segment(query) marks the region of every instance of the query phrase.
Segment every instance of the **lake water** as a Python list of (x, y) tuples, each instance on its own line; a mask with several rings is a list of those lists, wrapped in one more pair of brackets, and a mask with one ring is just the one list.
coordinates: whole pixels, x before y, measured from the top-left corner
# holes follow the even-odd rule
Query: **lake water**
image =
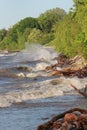
[(53, 59), (59, 55), (51, 48), (46, 48), (40, 45), (34, 46), (33, 45), (31, 46), (25, 50), (16, 53), (0, 54), (0, 130), (36, 130), (37, 126), (49, 120), (54, 116), (66, 110), (76, 107), (87, 109), (87, 99), (78, 94), (72, 89), (70, 85), (71, 83), (81, 89), (87, 84), (87, 78), (80, 79), (76, 77), (71, 77), (73, 78), (67, 77), (49, 76), (50, 72), (51, 71), (48, 71), (44, 70), (46, 66), (52, 65), (56, 63), (57, 61)]

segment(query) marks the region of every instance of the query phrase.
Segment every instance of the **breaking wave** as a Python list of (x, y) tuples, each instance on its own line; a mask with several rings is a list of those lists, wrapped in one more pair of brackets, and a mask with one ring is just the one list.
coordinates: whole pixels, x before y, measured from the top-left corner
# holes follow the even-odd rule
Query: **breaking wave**
[(62, 96), (67, 93), (70, 94), (75, 94), (75, 92), (70, 86), (71, 83), (76, 86), (80, 89), (82, 89), (83, 86), (87, 83), (87, 79), (78, 79), (77, 77), (73, 78), (67, 78), (67, 79), (64, 77), (60, 77), (62, 78), (47, 79), (43, 81), (34, 82), (28, 83), (24, 83), (20, 85), (18, 84), (16, 85), (16, 89), (19, 85), (19, 89), (17, 90), (13, 90), (15, 91), (8, 92), (2, 95), (0, 95), (0, 107), (6, 107), (10, 106), (15, 103), (25, 102), (29, 100), (38, 99), (50, 98), (51, 97)]
[(54, 50), (53, 48), (47, 47), (42, 46), (38, 44), (39, 45), (31, 44), (28, 46), (27, 44), (27, 49), (24, 50), (19, 53), (14, 57), (14, 61), (18, 62), (31, 61), (36, 61), (41, 60), (51, 62), (54, 58), (58, 56), (58, 55)]

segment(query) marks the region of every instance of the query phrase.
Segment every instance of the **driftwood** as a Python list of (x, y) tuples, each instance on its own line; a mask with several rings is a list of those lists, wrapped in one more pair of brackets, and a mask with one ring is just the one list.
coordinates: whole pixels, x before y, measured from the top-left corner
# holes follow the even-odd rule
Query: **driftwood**
[[(87, 114), (87, 110), (81, 109), (80, 108), (74, 108), (65, 112), (64, 112), (54, 117), (51, 120), (44, 124), (43, 124), (37, 127), (37, 130), (58, 130), (56, 129), (55, 125), (58, 125), (62, 123), (65, 123), (60, 121), (58, 122), (58, 120), (60, 120), (60, 119), (64, 118), (65, 121), (69, 119), (69, 117), (67, 118), (67, 115), (66, 114), (73, 113), (73, 112), (80, 112), (81, 113), (81, 116), (79, 117), (79, 121), (81, 125), (81, 120), (83, 120), (83, 118), (81, 118), (83, 116), (83, 112), (84, 114)], [(62, 129), (62, 130), (69, 130), (69, 129)], [(87, 129), (81, 129), (81, 130), (87, 130)], [(80, 130), (80, 128), (76, 130)], [(87, 118), (87, 115), (85, 119)], [(87, 123), (87, 120), (86, 120), (86, 123)], [(73, 119), (72, 117), (71, 119)], [(66, 123), (66, 122), (65, 122)], [(87, 124), (86, 124), (87, 125)], [(85, 127), (85, 126), (84, 126)], [(86, 127), (87, 128), (87, 127)], [(70, 130), (71, 130), (71, 129)], [(74, 130), (74, 129), (73, 130)]]
[(69, 58), (62, 54), (59, 54), (57, 58), (56, 57), (57, 63), (56, 65), (60, 67), (64, 67), (68, 65), (68, 66), (76, 68), (80, 69), (78, 68), (83, 68), (87, 63), (87, 62), (82, 56), (78, 55), (72, 58)]
[(84, 92), (82, 92), (73, 85), (71, 83), (71, 87), (73, 87), (78, 93), (82, 95), (86, 98), (87, 98), (87, 95), (86, 90), (87, 86), (85, 86)]
[(57, 75), (60, 76), (72, 76), (70, 77), (76, 76), (80, 78), (82, 78), (87, 77), (87, 65), (81, 69), (75, 70), (73, 70), (69, 68), (64, 69), (60, 70), (52, 69), (52, 71), (50, 75), (53, 76)]
[(61, 54), (55, 59), (57, 60), (57, 64), (55, 64), (51, 66), (46, 67), (47, 70), (50, 70), (48, 69), (52, 70), (52, 74), (51, 72), (50, 77), (51, 75), (66, 76), (76, 76), (80, 78), (82, 78), (87, 77), (87, 62), (83, 57), (79, 56), (75, 56), (74, 58), (70, 59), (65, 56), (66, 55)]

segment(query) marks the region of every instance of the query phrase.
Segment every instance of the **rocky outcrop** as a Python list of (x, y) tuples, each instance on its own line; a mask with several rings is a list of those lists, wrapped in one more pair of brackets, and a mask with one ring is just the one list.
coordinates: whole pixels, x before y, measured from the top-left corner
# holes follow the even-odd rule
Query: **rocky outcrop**
[(37, 130), (87, 130), (87, 110), (77, 108), (73, 108), (75, 109), (72, 109), (58, 115), (57, 115), (54, 117), (49, 121), (48, 122), (37, 127)]

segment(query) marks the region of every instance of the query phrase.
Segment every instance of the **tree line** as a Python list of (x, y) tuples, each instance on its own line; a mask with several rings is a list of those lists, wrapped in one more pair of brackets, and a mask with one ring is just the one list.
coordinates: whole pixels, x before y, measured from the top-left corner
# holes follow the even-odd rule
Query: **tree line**
[(38, 44), (37, 43), (44, 45), (54, 46), (54, 47), (58, 52), (62, 52), (64, 54), (69, 57), (72, 57), (76, 55), (81, 55), (86, 58), (87, 58), (87, 4), (86, 0), (73, 0), (74, 3), (73, 8), (71, 8), (68, 14), (62, 9), (58, 8), (51, 9), (41, 14), (40, 15), (38, 18), (28, 17), (21, 20), (7, 30), (5, 29), (1, 29), (0, 32), (0, 48), (1, 50), (5, 50), (12, 51), (21, 50), (25, 48), (25, 42)]

